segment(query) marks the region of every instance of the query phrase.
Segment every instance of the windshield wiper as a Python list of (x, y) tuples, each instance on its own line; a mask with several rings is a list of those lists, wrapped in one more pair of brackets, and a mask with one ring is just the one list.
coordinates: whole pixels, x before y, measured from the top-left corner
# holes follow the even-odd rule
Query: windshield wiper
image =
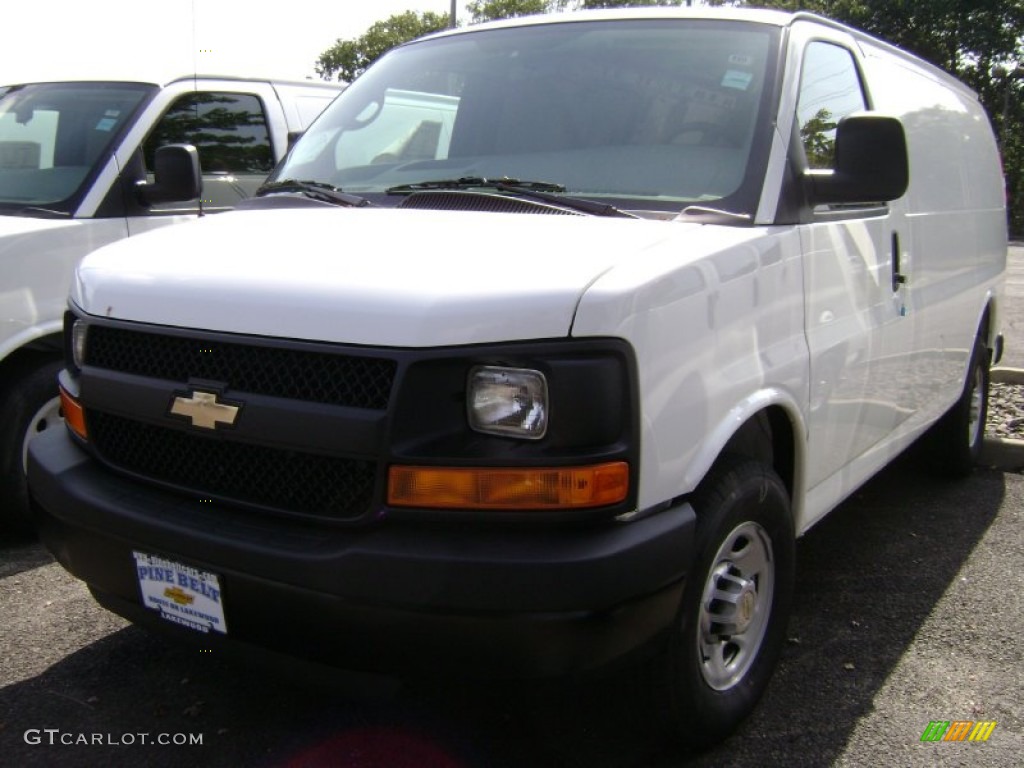
[(548, 192), (565, 192), (565, 187), (559, 184), (543, 181), (526, 181), (506, 177), (498, 179), (490, 179), (483, 177), (463, 177), (455, 179), (430, 180), (416, 183), (404, 184), (387, 188), (386, 193), (390, 195), (396, 195), (409, 194), (420, 191), (437, 190), (451, 190), (481, 188), (487, 188), (498, 189), (502, 187), (513, 188), (517, 190)]
[[(46, 208), (33, 206), (27, 206), (13, 211), (14, 215), (32, 217), (57, 218), (68, 218), (71, 216), (70, 212), (54, 210)], [(1, 209), (0, 213), (4, 213)]]
[(691, 205), (681, 211), (681, 217), (700, 223), (712, 223), (738, 225), (752, 225), (753, 219), (749, 214), (737, 213), (716, 208), (696, 205)]
[(557, 193), (564, 193), (566, 189), (563, 185), (551, 182), (521, 180), (513, 178), (488, 179), (483, 177), (462, 177), (457, 179), (432, 180), (395, 186), (387, 189), (386, 193), (390, 195), (403, 195), (421, 191), (442, 190), (491, 189), (504, 193), (539, 200), (593, 215), (635, 218), (632, 214), (626, 213), (609, 204), (599, 203)]
[(311, 198), (349, 207), (366, 207), (372, 205), (369, 201), (361, 197), (345, 193), (341, 189), (327, 183), (309, 180), (286, 179), (285, 180), (266, 183), (256, 192), (255, 197), (261, 197), (275, 193), (299, 193)]

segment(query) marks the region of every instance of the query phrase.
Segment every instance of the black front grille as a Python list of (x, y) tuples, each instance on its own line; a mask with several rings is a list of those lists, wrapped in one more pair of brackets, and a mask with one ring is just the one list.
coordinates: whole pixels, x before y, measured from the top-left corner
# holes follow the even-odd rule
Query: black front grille
[(211, 380), (224, 383), (232, 390), (295, 400), (378, 410), (387, 408), (397, 366), (392, 359), (242, 343), (204, 338), (143, 332), (94, 324), (89, 330), (85, 363), (89, 365), (132, 374), (186, 383), (190, 378)]
[(375, 481), (375, 463), (368, 461), (323, 456), (230, 441), (139, 422), (91, 409), (86, 417), (91, 442), (102, 459), (114, 467), (171, 485), (201, 497), (209, 496), (280, 511), (339, 521), (349, 521), (364, 516), (371, 507)]

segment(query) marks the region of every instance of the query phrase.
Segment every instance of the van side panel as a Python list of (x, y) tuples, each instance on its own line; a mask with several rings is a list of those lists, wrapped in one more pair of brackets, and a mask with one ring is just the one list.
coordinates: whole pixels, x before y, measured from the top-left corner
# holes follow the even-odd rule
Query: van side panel
[(914, 347), (930, 370), (927, 385), (930, 389), (914, 422), (921, 424), (932, 421), (948, 409), (959, 395), (979, 322), (990, 295), (999, 295), (1007, 255), (1005, 201), (996, 145), (987, 117), (973, 93), (942, 73), (866, 43), (864, 67), (876, 111), (899, 116), (906, 130), (910, 167), (910, 187), (902, 203), (906, 206), (906, 230), (902, 244), (902, 268), (907, 277), (907, 312), (916, 314)]
[(0, 272), (0, 361), (29, 341), (60, 331), (74, 268), (84, 253), (120, 239), (127, 235), (124, 219), (70, 220), (39, 220), (27, 218), (6, 217), (1, 220), (0, 259), (4, 267)]

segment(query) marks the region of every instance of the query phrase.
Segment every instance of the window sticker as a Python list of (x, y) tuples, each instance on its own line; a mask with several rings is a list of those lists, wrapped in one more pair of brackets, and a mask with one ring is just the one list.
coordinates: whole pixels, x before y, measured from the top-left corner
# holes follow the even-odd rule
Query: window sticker
[(720, 85), (724, 88), (729, 88), (746, 91), (750, 86), (753, 79), (752, 73), (735, 70), (727, 70)]
[(110, 117), (104, 117), (99, 120), (95, 127), (95, 130), (100, 131), (108, 132), (112, 130), (116, 124), (116, 118)]

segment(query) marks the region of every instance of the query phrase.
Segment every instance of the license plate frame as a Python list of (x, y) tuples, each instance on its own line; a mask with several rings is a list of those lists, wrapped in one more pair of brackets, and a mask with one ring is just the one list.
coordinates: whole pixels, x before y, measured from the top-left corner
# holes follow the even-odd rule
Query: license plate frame
[(218, 574), (191, 566), (159, 555), (133, 550), (136, 577), (142, 602), (145, 608), (158, 612), (161, 618), (194, 631), (206, 634), (213, 633), (227, 635), (222, 586), (224, 580)]

